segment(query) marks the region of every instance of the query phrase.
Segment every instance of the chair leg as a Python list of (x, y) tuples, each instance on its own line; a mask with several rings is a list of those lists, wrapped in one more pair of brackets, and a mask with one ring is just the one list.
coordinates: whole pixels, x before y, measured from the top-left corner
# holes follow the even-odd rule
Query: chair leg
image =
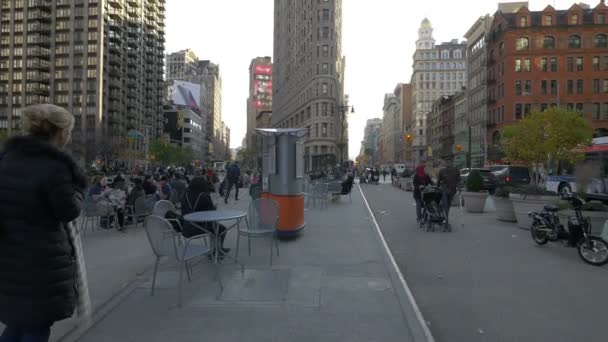
[(273, 265), (272, 261), (273, 257), (273, 244), (274, 242), (272, 237), (271, 236), (270, 243), (270, 265), (271, 267)]
[(178, 307), (181, 308), (182, 306), (182, 300), (183, 274), (185, 266), (185, 262), (182, 262), (180, 266), (179, 276), (178, 285)]
[(239, 250), (240, 242), (240, 232), (237, 231), (236, 251), (235, 254), (235, 263), (239, 262), (238, 261)]
[(251, 238), (248, 234), (247, 239), (248, 237), (248, 253), (250, 257), (251, 255)]
[(275, 234), (274, 238), (275, 244), (277, 255), (277, 257), (280, 256), (279, 253), (279, 240)]
[(156, 282), (157, 273), (160, 260), (160, 259), (158, 256), (155, 263), (153, 276), (151, 290), (151, 296), (154, 296), (154, 294)]
[(186, 271), (188, 282), (191, 282), (192, 281), (191, 276), (191, 269), (189, 265), (188, 261), (186, 261), (184, 262), (186, 270)]

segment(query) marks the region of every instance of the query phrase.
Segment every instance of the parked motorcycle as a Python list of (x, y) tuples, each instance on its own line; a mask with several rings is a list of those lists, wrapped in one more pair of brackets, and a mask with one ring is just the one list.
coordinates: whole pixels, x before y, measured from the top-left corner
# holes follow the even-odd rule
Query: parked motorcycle
[(580, 258), (586, 263), (596, 266), (601, 266), (608, 263), (608, 242), (600, 237), (591, 234), (591, 223), (589, 218), (583, 217), (582, 212), (583, 201), (572, 193), (564, 193), (560, 195), (562, 199), (568, 202), (575, 211), (575, 216), (568, 217), (567, 229), (561, 224), (557, 214), (559, 208), (553, 205), (545, 205), (543, 210), (539, 212), (531, 212), (527, 215), (532, 218), (531, 234), (534, 241), (539, 245), (544, 245), (550, 242), (563, 241), (570, 247), (576, 247)]

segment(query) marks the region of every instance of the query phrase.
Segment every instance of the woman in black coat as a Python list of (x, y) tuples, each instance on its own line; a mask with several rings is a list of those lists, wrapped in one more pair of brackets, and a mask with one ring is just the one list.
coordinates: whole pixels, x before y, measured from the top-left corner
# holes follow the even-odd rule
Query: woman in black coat
[(67, 223), (79, 217), (84, 190), (87, 184), (86, 178), (72, 158), (61, 150), (69, 140), (74, 121), (73, 116), (61, 107), (50, 105), (35, 105), (22, 110), (22, 127), (27, 135), (11, 138), (6, 142), (0, 161), (0, 321), (6, 325), (0, 341), (44, 341), (48, 341), (50, 329), (54, 322), (72, 317), (78, 302), (75, 249), (69, 237)]
[[(182, 199), (181, 204), (182, 215), (186, 215), (193, 212), (207, 211), (216, 210), (217, 208), (213, 202), (210, 194), (211, 190), (211, 186), (205, 178), (201, 177), (197, 177), (192, 180), (187, 192)], [(186, 237), (191, 237), (203, 233), (207, 233), (213, 236), (214, 232), (212, 225), (208, 223), (202, 225), (204, 232), (190, 223), (186, 222), (185, 221), (182, 234)], [(218, 232), (220, 236), (220, 241), (221, 251), (224, 253), (228, 253), (231, 249), (223, 247), (225, 238), (226, 227), (218, 223)]]

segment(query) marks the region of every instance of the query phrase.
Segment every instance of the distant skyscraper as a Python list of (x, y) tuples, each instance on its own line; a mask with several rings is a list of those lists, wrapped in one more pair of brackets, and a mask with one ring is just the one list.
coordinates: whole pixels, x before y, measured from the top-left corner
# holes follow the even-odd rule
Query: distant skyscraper
[(261, 115), (270, 115), (272, 108), (272, 62), (271, 57), (258, 57), (252, 60), (249, 70), (250, 79), (249, 86), (249, 97), (247, 101), (247, 148), (253, 152), (257, 151), (258, 143), (258, 137), (255, 133), (255, 128), (261, 128), (257, 126), (257, 118)]
[(275, 0), (273, 91), (273, 99), (271, 123), (275, 127), (290, 128), (299, 127), (309, 129), (309, 134), (305, 140), (305, 166), (307, 170), (321, 168), (325, 166), (334, 166), (340, 158), (340, 149), (345, 160), (348, 155), (348, 129), (346, 120), (342, 120), (341, 112), (345, 112), (344, 81), (344, 59), (342, 55), (342, 0), (306, 1), (295, 1)]
[[(96, 1), (20, 0), (0, 0), (0, 128), (12, 132), (19, 128), (20, 108), (35, 103), (53, 103), (66, 108), (76, 116), (71, 147), (76, 156), (88, 159), (101, 158), (112, 161), (122, 159), (119, 153), (128, 148), (143, 152), (149, 140), (162, 134), (163, 111), (162, 104), (163, 78), (165, 0), (100, 0)], [(128, 132), (143, 139), (128, 140)]]
[(205, 161), (224, 159), (226, 156), (223, 137), (226, 133), (222, 125), (222, 83), (219, 65), (213, 63), (208, 60), (200, 60), (192, 50), (187, 49), (173, 53), (167, 55), (167, 62), (166, 79), (169, 83), (175, 80), (180, 80), (200, 84), (201, 86), (201, 96), (203, 121), (205, 136)]
[(425, 18), (422, 22), (419, 31), (419, 38), (416, 43), (416, 51), (414, 55), (413, 71), (411, 80), (412, 92), (412, 103), (413, 121), (410, 129), (413, 136), (413, 144), (414, 154), (413, 158), (416, 163), (427, 156), (427, 121), (427, 115), (431, 110), (434, 101), (446, 95), (452, 95), (461, 90), (466, 84), (466, 43), (460, 43), (456, 40), (439, 45), (435, 45), (432, 26), (429, 20)]

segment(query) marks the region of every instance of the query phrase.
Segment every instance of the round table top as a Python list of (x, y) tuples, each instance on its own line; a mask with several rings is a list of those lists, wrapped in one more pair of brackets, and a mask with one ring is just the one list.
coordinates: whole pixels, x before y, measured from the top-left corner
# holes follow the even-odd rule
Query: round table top
[(184, 216), (184, 221), (195, 222), (212, 222), (229, 220), (238, 219), (247, 216), (247, 213), (244, 211), (227, 209), (225, 210), (216, 210), (196, 212), (191, 213)]

